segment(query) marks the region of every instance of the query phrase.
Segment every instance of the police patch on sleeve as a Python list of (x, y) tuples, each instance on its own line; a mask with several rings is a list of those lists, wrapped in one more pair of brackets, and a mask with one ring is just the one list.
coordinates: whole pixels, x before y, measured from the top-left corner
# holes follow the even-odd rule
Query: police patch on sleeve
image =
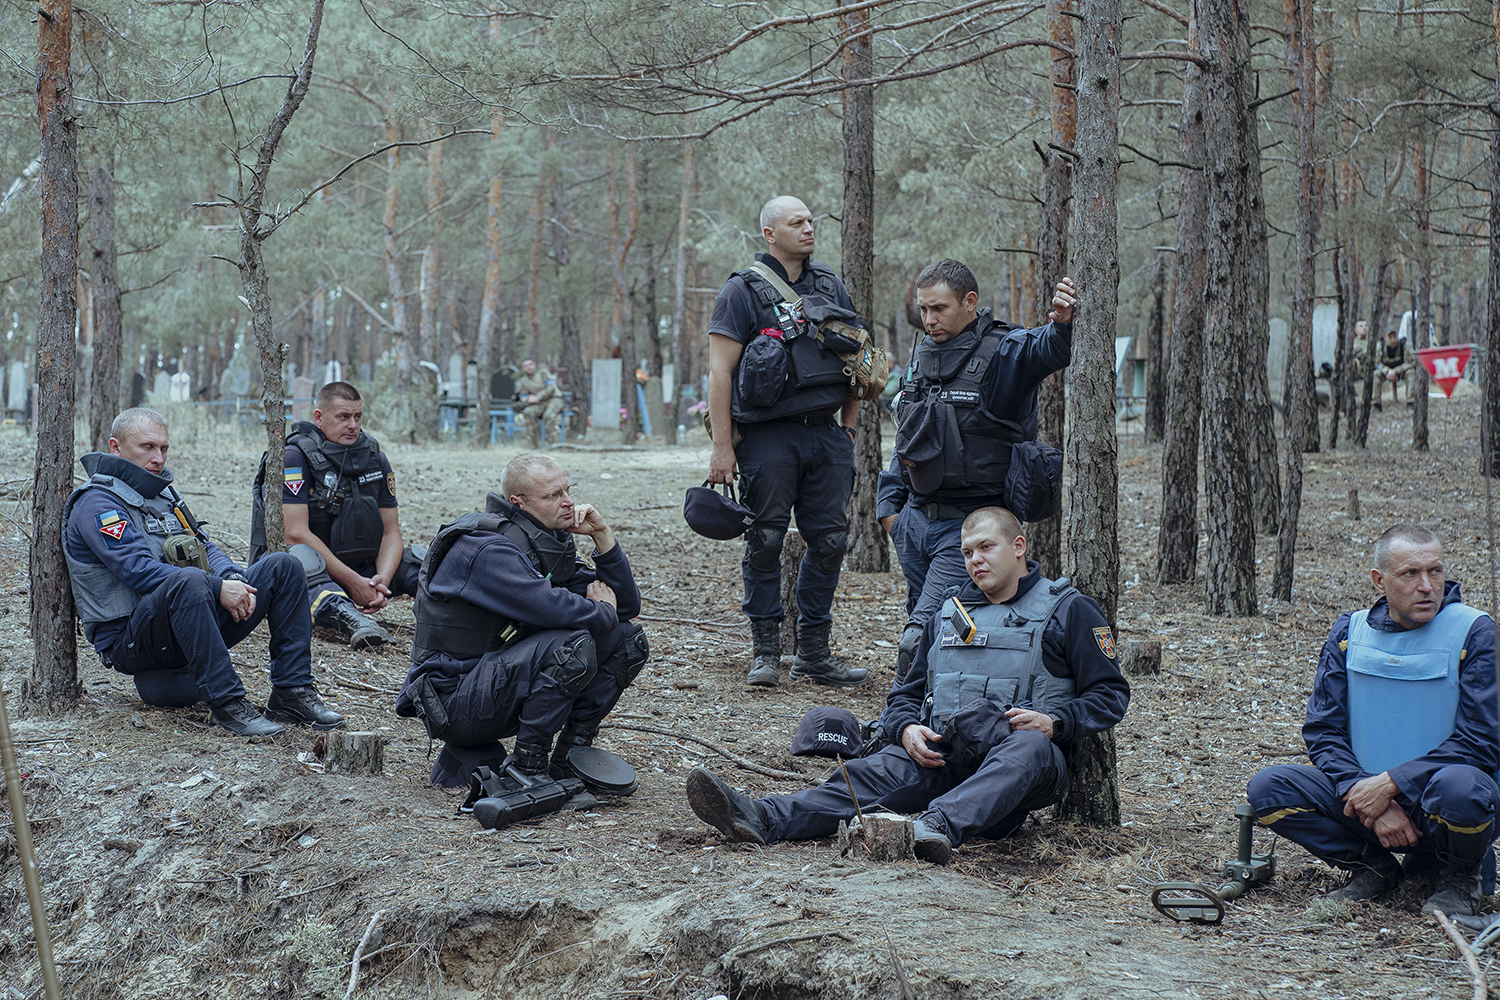
[(293, 496), (299, 496), (304, 483), (303, 470), (299, 467), (289, 467), (284, 470), (284, 484), (287, 490), (291, 492)]
[(1100, 649), (1107, 658), (1114, 659), (1116, 655), (1115, 643), (1110, 629), (1106, 626), (1093, 629), (1093, 634)]
[(100, 513), (97, 518), (100, 531), (115, 542), (120, 541), (126, 529), (127, 523), (126, 519), (116, 510), (111, 509)]
[(396, 491), (394, 472), (386, 474), (386, 487), (388, 492), (395, 497)]

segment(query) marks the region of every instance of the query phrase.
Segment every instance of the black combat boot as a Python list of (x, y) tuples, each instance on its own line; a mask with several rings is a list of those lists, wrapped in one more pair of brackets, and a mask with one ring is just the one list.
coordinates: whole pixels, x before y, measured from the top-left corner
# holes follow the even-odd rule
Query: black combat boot
[(560, 733), (551, 754), (550, 771), (554, 778), (573, 777), (577, 776), (568, 761), (568, 753), (576, 747), (592, 746), (597, 731), (582, 731), (569, 726)]
[(391, 641), (391, 636), (382, 626), (359, 611), (350, 598), (340, 596), (326, 599), (331, 606), (319, 616), (321, 623), (337, 631), (347, 639), (351, 648), (358, 650), (380, 645)]
[(686, 791), (690, 806), (698, 817), (721, 832), (728, 840), (765, 845), (768, 837), (764, 808), (761, 804), (729, 786), (708, 770), (700, 767), (691, 771), (686, 782)]
[(279, 735), (285, 732), (284, 727), (264, 717), (243, 695), (211, 708), (211, 721), (213, 725), (223, 728), (236, 735), (250, 737)]
[(1479, 914), (1482, 897), (1479, 864), (1465, 866), (1443, 863), (1436, 890), (1423, 905), (1421, 913), (1427, 916), (1438, 910), (1449, 916), (1462, 915), (1475, 915)]
[(799, 626), (797, 636), (797, 652), (790, 674), (791, 680), (810, 680), (823, 685), (839, 687), (851, 687), (864, 684), (872, 678), (869, 671), (863, 668), (850, 668), (832, 656), (829, 648), (830, 622), (816, 626)]
[(774, 687), (778, 684), (780, 673), (781, 643), (781, 622), (769, 619), (751, 619), (754, 656), (754, 663), (747, 676), (747, 684), (754, 686)]
[(305, 726), (317, 730), (328, 730), (342, 727), (345, 722), (344, 717), (330, 709), (324, 704), (312, 685), (293, 687), (273, 687), (265, 713), (266, 717), (276, 722)]
[(1353, 873), (1346, 885), (1325, 894), (1325, 898), (1342, 902), (1352, 902), (1372, 899), (1394, 888), (1402, 878), (1401, 864), (1390, 852), (1380, 847), (1368, 847), (1359, 862), (1339, 866)]
[(551, 749), (551, 739), (538, 743), (521, 742), (518, 737), (514, 752), (506, 760), (504, 770), (513, 778), (524, 786), (528, 786), (553, 780), (549, 772), (549, 756)]

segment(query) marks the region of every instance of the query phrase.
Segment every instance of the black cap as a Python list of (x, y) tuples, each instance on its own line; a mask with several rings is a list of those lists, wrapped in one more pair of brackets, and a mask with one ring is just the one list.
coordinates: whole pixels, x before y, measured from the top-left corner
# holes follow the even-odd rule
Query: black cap
[(684, 518), (691, 529), (702, 536), (719, 540), (729, 540), (740, 536), (754, 523), (754, 516), (751, 510), (735, 498), (733, 486), (725, 483), (721, 494), (705, 482), (702, 486), (689, 488), (686, 492), (684, 507)]
[(831, 758), (841, 757), (851, 759), (860, 756), (862, 748), (859, 722), (852, 712), (845, 709), (828, 707), (815, 707), (806, 713), (799, 724), (791, 745), (791, 754), (801, 756), (821, 756)]

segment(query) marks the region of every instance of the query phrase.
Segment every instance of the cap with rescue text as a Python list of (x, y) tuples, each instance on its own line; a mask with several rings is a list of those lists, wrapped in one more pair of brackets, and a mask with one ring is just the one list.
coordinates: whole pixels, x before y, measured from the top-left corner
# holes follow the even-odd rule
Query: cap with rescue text
[(792, 755), (855, 758), (861, 755), (862, 748), (859, 722), (852, 712), (845, 709), (826, 707), (815, 707), (804, 715), (793, 738), (791, 749)]
[(754, 521), (754, 513), (735, 498), (733, 485), (723, 484), (723, 492), (718, 492), (706, 482), (701, 486), (689, 488), (686, 492), (684, 507), (684, 518), (691, 529), (702, 536), (718, 540), (730, 540), (743, 534)]

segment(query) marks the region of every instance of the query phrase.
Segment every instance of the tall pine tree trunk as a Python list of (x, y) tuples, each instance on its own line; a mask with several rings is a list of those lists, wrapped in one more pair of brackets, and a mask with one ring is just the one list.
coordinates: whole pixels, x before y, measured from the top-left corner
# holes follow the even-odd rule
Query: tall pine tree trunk
[[(844, 113), (842, 126), (843, 152), (842, 276), (858, 315), (873, 328), (874, 293), (873, 282), (874, 231), (874, 88), (857, 82), (873, 75), (873, 57), (868, 8), (845, 14), (842, 26), (847, 42), (843, 55)], [(884, 572), (890, 568), (889, 544), (875, 516), (877, 479), (882, 467), (881, 427), (878, 406), (872, 402), (859, 403), (854, 446), (855, 480), (848, 511), (850, 568), (860, 572)]]
[(72, 21), (71, 0), (42, 0), (38, 12), (37, 112), (41, 131), (41, 293), (38, 309), (36, 368), (39, 393), (32, 507), (33, 542), (29, 551), (30, 633), (35, 657), (23, 697), (28, 704), (47, 712), (58, 712), (76, 705), (80, 691), (77, 674), (74, 603), (63, 554), (65, 502), (73, 487), (78, 248), (77, 125), (73, 111), (70, 69)]
[(1288, 74), (1293, 88), (1293, 115), (1296, 140), (1296, 197), (1294, 291), (1286, 380), (1285, 436), (1285, 491), (1272, 587), (1273, 598), (1290, 601), (1291, 597), (1303, 480), (1302, 452), (1306, 436), (1306, 415), (1311, 410), (1316, 433), (1316, 399), (1309, 391), (1312, 372), (1312, 326), (1316, 277), (1315, 260), (1321, 204), (1316, 175), (1315, 126), (1317, 98), (1317, 78), (1315, 24), (1311, 0), (1283, 0)]
[[(1073, 179), (1073, 160), (1055, 148), (1042, 153), (1044, 164), (1042, 183), (1041, 214), (1037, 261), (1039, 272), (1036, 292), (1038, 321), (1048, 313), (1057, 282), (1067, 274), (1069, 233), (1071, 226)], [(1077, 101), (1073, 87), (1073, 57), (1051, 48), (1051, 145), (1070, 151), (1074, 146), (1077, 121)], [(1059, 449), (1065, 446), (1065, 373), (1061, 371), (1049, 376), (1038, 390), (1038, 436), (1040, 440)], [(1031, 554), (1039, 563), (1043, 573), (1054, 577), (1064, 572), (1061, 552), (1062, 512), (1027, 527)], [(1073, 48), (1072, 0), (1048, 0), (1048, 38), (1070, 52)]]
[[(395, 238), (399, 204), (399, 184), (400, 146), (388, 150), (386, 161), (387, 182), (383, 210), (383, 244), (388, 294), (390, 300), (392, 334), (396, 340), (397, 394), (404, 395), (410, 391), (414, 364), (407, 319), (406, 296), (400, 261), (400, 252)], [(388, 113), (385, 123), (387, 145), (400, 141), (400, 130), (395, 118)]]
[[(1486, 307), (1484, 389), (1483, 409), (1487, 428), (1482, 446), (1481, 473), (1492, 477), (1500, 474), (1500, 348), (1500, 272), (1500, 198), (1491, 197), (1489, 209), (1489, 253)], [(1493, 7), (1493, 22), (1496, 47), (1496, 88), (1492, 112), (1490, 138), (1490, 192), (1500, 192), (1500, 0), (1495, 0)]]
[(1395, 260), (1390, 257), (1381, 260), (1375, 271), (1371, 311), (1370, 330), (1366, 346), (1365, 370), (1356, 436), (1359, 447), (1367, 447), (1369, 422), (1374, 396), (1374, 378), (1379, 345), (1382, 341), (1384, 328), (1391, 301), (1396, 293)]
[[(1078, 122), (1079, 163), (1075, 184), (1079, 221), (1075, 274), (1078, 296), (1073, 358), (1069, 371), (1068, 461), (1072, 472), (1067, 524), (1071, 577), (1075, 586), (1098, 602), (1113, 629), (1116, 618), (1119, 568), (1117, 444), (1115, 430), (1115, 390), (1114, 345), (1119, 278), (1117, 253), (1118, 129), (1122, 19), (1119, 0), (1081, 0), (1082, 25), (1079, 49)], [(1120, 809), (1112, 731), (1083, 738), (1070, 769), (1068, 794), (1058, 813), (1064, 818), (1095, 825), (1119, 825)]]
[(628, 258), (639, 228), (639, 204), (634, 155), (634, 148), (625, 151), (626, 201), (626, 226), (622, 233), (619, 226), (615, 178), (610, 181), (611, 247), (613, 262), (616, 330), (622, 362), (621, 400), (624, 411), (621, 432), (625, 444), (633, 444), (643, 425), (639, 411), (637, 369), (640, 358), (635, 335), (633, 301), (626, 273)]
[[(1162, 502), (1158, 547), (1158, 573), (1161, 583), (1190, 582), (1196, 577), (1198, 540), (1198, 459), (1203, 381), (1204, 302), (1201, 290), (1205, 288), (1208, 262), (1207, 233), (1207, 187), (1204, 125), (1205, 95), (1204, 70), (1191, 62), (1185, 66), (1178, 159), (1189, 166), (1178, 169), (1177, 277), (1162, 467)], [(1190, 51), (1199, 55), (1198, 23), (1195, 17), (1188, 30)]]
[(1209, 262), (1203, 290), (1206, 301), (1204, 411), (1212, 416), (1204, 421), (1204, 458), (1208, 537), (1204, 600), (1208, 613), (1247, 616), (1257, 613), (1254, 537), (1245, 368), (1264, 368), (1264, 350), (1254, 353), (1251, 283), (1257, 280), (1252, 259), (1252, 184), (1258, 184), (1258, 156), (1247, 157), (1247, 147), (1256, 145), (1256, 122), (1248, 107), (1250, 91), (1248, 11), (1236, 0), (1193, 0), (1202, 53), (1210, 60), (1206, 69), (1205, 141), (1207, 166)]
[(440, 263), (443, 226), (442, 142), (433, 142), (426, 146), (427, 179), (426, 192), (429, 218), (432, 226), (432, 237), (423, 253), (419, 287), (420, 306), (418, 348), (419, 355), (435, 362), (441, 371), (440, 379), (447, 379), (447, 359), (439, 356), (438, 317)]
[(1147, 323), (1146, 350), (1146, 372), (1144, 426), (1145, 443), (1159, 443), (1163, 441), (1165, 426), (1165, 386), (1164, 349), (1166, 262), (1165, 252), (1157, 250), (1151, 285), (1151, 307)]
[(676, 385), (672, 401), (671, 420), (674, 426), (685, 425), (685, 409), (682, 390), (693, 384), (692, 365), (696, 333), (686, 329), (685, 320), (689, 241), (688, 228), (693, 182), (693, 140), (684, 139), (682, 152), (683, 158), (682, 179), (677, 228), (677, 243), (673, 269), (673, 297), (672, 318), (673, 340), (675, 345)]
[[(1431, 346), (1432, 298), (1432, 275), (1430, 201), (1430, 173), (1434, 144), (1424, 136), (1417, 139), (1414, 190), (1416, 206), (1417, 277), (1411, 339), (1413, 352)], [(1413, 405), (1412, 449), (1419, 451), (1429, 451), (1429, 417), (1428, 379), (1425, 367), (1417, 362), (1409, 376), (1409, 397)]]
[(112, 151), (106, 153), (103, 163), (89, 172), (90, 223), (93, 246), (93, 314), (94, 336), (90, 396), (90, 446), (97, 451), (108, 451), (109, 432), (113, 420), (120, 410), (121, 366), (123, 347), (121, 292), (118, 280), (114, 188), (113, 155)]

